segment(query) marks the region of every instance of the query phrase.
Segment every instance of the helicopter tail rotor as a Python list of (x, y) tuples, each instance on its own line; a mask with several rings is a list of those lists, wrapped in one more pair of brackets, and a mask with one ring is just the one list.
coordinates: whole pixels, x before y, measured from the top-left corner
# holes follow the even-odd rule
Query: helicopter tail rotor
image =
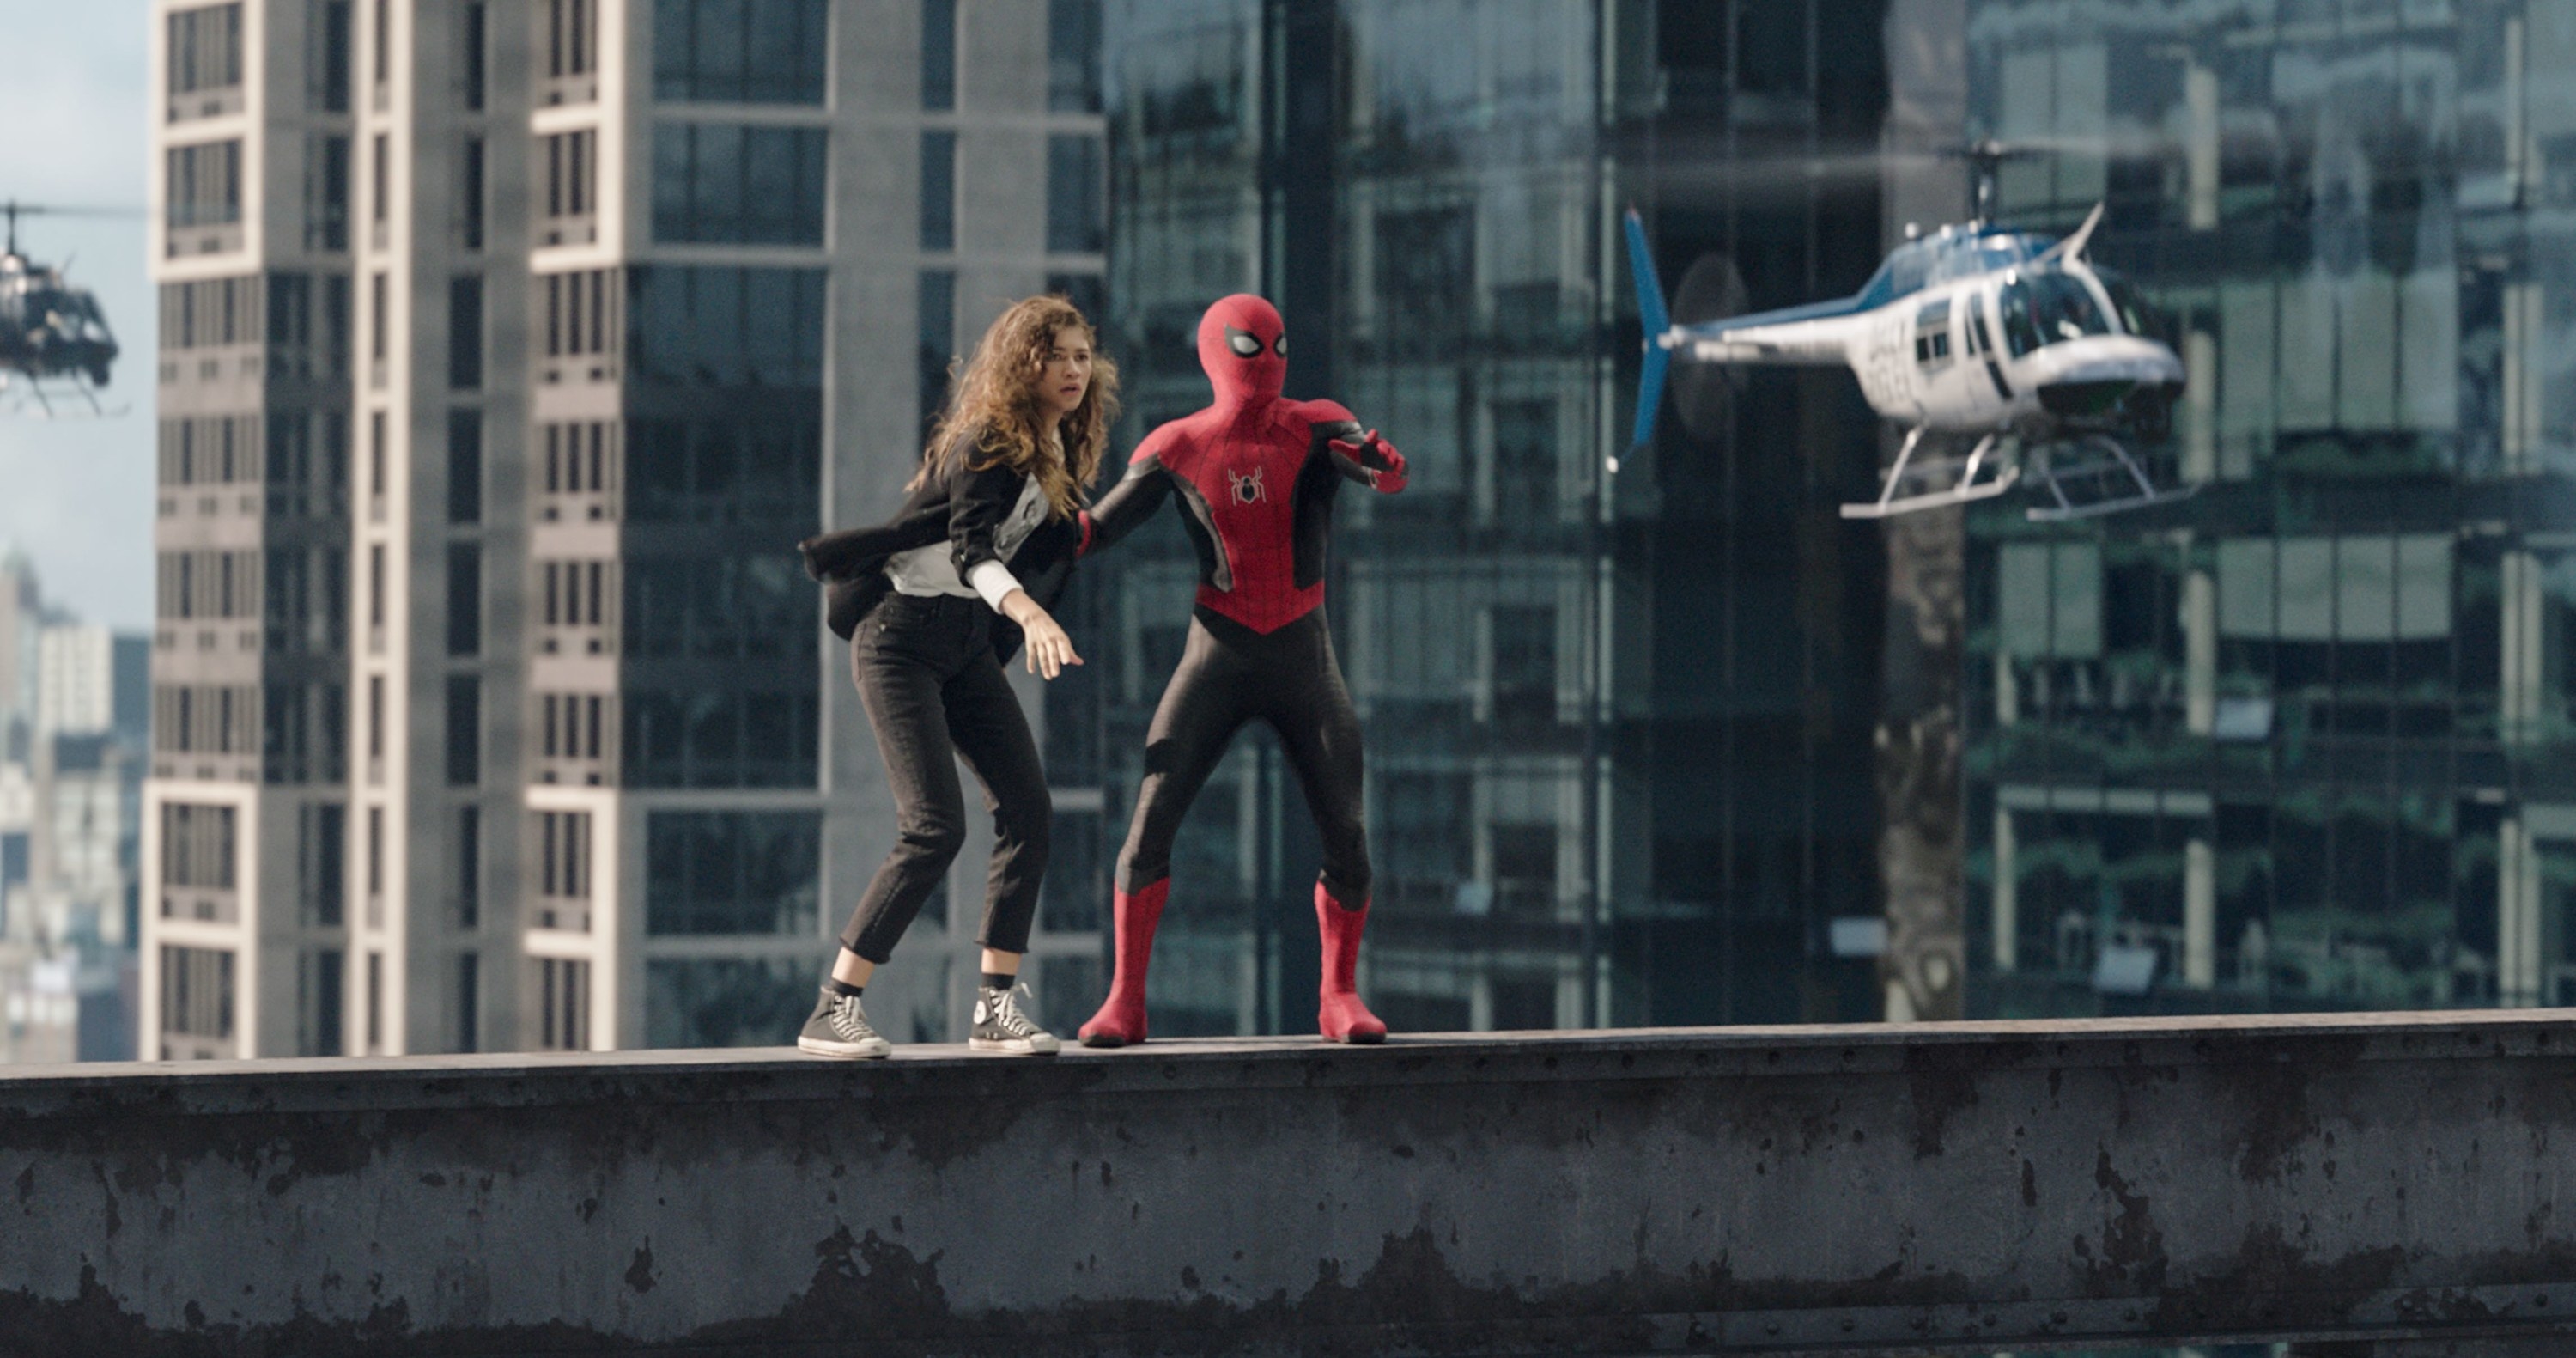
[(1660, 341), (1672, 327), (1662, 287), (1656, 271), (1640, 213), (1633, 206), (1624, 213), (1624, 229), (1632, 276), (1637, 290), (1643, 342), (1643, 355), (1631, 451), (1642, 450), (1651, 442), (1670, 363), (1670, 352)]

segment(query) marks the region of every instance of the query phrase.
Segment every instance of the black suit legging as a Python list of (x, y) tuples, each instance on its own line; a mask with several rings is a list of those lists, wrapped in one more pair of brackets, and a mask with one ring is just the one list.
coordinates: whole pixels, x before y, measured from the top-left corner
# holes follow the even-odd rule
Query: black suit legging
[(1049, 848), (1052, 803), (1033, 736), (992, 644), (997, 617), (980, 598), (893, 594), (877, 604), (857, 628), (852, 640), (854, 677), (877, 740), (898, 810), (898, 840), (869, 885), (841, 938), (843, 946), (872, 963), (883, 964), (964, 845), (965, 808), (956, 765), (961, 758), (982, 786), (997, 828), (980, 945), (1003, 952), (1025, 953)]
[(1174, 840), (1188, 808), (1239, 729), (1256, 718), (1271, 725), (1304, 793), (1322, 842), (1322, 878), (1335, 899), (1355, 907), (1367, 900), (1372, 879), (1362, 809), (1363, 757), (1360, 726), (1336, 661), (1323, 608), (1317, 608), (1267, 635), (1202, 607), (1194, 611), (1183, 654), (1150, 725), (1139, 804), (1117, 866), (1119, 889), (1134, 893), (1168, 877)]

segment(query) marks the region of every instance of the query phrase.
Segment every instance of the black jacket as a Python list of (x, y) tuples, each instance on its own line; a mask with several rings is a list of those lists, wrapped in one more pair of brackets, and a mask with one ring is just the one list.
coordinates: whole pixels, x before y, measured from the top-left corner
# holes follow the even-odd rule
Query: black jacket
[[(1026, 477), (1002, 464), (974, 471), (965, 456), (950, 461), (951, 472), (912, 488), (896, 515), (874, 526), (827, 532), (797, 544), (807, 573), (827, 586), (828, 626), (844, 640), (894, 587), (882, 568), (894, 554), (947, 540), (960, 579), (983, 561), (1000, 559), (993, 538), (1023, 493)], [(1005, 564), (1036, 603), (1051, 609), (1069, 579), (1082, 541), (1079, 519), (1048, 517), (1022, 541)], [(1017, 651), (1022, 639), (1018, 625), (997, 616), (994, 635), (996, 653), (1006, 661)]]

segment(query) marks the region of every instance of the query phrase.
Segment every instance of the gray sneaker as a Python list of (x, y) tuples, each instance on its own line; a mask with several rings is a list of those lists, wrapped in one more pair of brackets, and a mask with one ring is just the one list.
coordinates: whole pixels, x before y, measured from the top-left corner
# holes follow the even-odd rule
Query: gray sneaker
[(860, 997), (839, 995), (825, 987), (820, 993), (816, 1009), (803, 1027), (797, 1041), (798, 1049), (809, 1054), (850, 1059), (875, 1059), (890, 1056), (890, 1043), (875, 1031), (863, 1012)]
[(1009, 990), (979, 989), (969, 1043), (972, 1050), (1030, 1054), (1056, 1054), (1060, 1048), (1060, 1040), (1029, 1020), (1020, 1009), (1018, 997), (1030, 994), (1024, 983)]

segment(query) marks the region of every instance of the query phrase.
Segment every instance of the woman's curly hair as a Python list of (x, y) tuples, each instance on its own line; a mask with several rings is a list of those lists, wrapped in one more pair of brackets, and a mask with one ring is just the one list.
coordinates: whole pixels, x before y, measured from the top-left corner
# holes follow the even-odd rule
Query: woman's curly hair
[[(1117, 366), (1098, 350), (1097, 333), (1078, 309), (1062, 295), (1042, 295), (1019, 300), (994, 320), (963, 367), (952, 373), (950, 397), (925, 449), (923, 465), (911, 483), (914, 488), (948, 471), (951, 459), (967, 458), (979, 470), (998, 462), (1035, 479), (1057, 518), (1068, 517), (1086, 502), (1119, 409)], [(1060, 424), (1062, 455), (1054, 455), (1041, 433), (1046, 408), (1037, 385), (1061, 328), (1079, 325), (1095, 349), (1091, 377), (1081, 404)]]

